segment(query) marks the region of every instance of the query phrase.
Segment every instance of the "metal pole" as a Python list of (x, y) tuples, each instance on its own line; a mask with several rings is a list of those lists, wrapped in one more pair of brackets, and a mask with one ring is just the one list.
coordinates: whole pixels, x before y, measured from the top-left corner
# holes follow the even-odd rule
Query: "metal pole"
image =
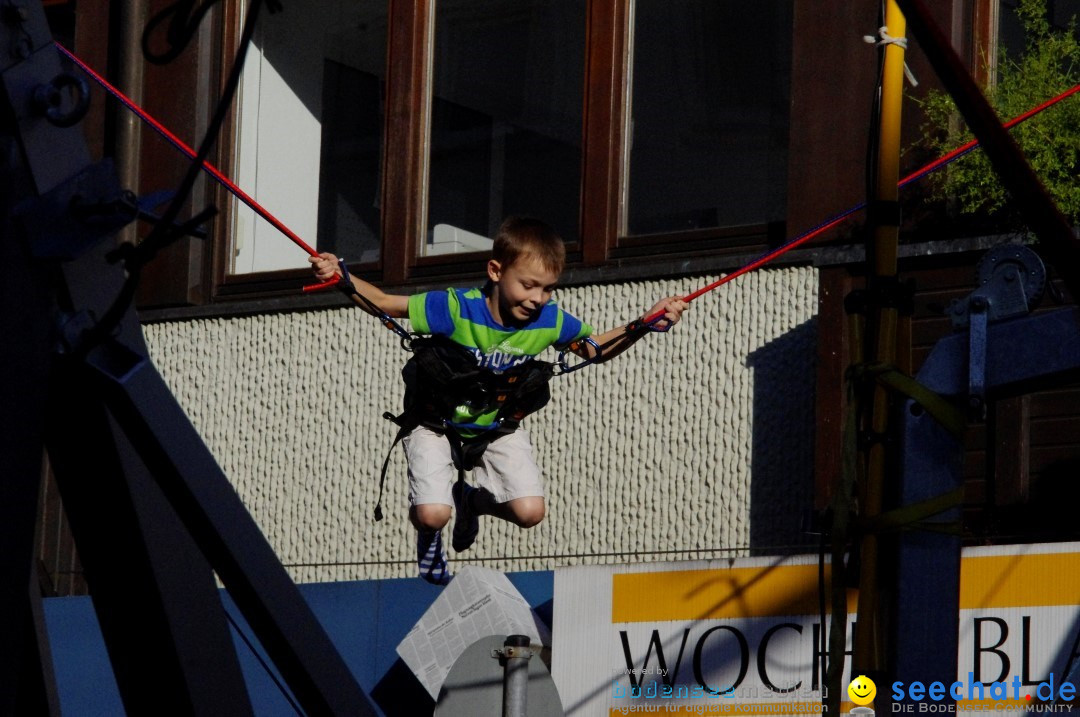
[[(126, 0), (117, 7), (120, 29), (118, 83), (119, 88), (136, 103), (143, 104), (144, 63), (141, 48), (141, 34), (147, 19), (147, 4), (141, 0)], [(116, 166), (121, 186), (138, 194), (139, 190), (142, 126), (140, 119), (122, 105), (116, 105)], [(116, 238), (117, 242), (136, 243), (137, 226), (133, 222), (120, 231)]]
[[(901, 104), (904, 78), (904, 46), (898, 42), (885, 45), (881, 95), (875, 193), (871, 222), (875, 226), (870, 255), (872, 261), (870, 283), (871, 295), (882, 296), (873, 290), (875, 285), (885, 291), (894, 286), (897, 275), (897, 250), (899, 227), (898, 190)], [(880, 577), (878, 536), (871, 532), (863, 537), (860, 547), (861, 569), (858, 606), (858, 624), (854, 636), (852, 674), (877, 675), (883, 668), (882, 622), (879, 598)], [(870, 519), (882, 512), (887, 470), (886, 445), (881, 439), (889, 430), (890, 397), (883, 386), (874, 387), (869, 415), (869, 429), (874, 439), (867, 448), (865, 489), (860, 492), (860, 517)], [(898, 312), (894, 302), (883, 301), (868, 309), (872, 322), (866, 338), (873, 343), (871, 354), (876, 362), (890, 365), (896, 360)], [(886, 6), (885, 25), (887, 34), (893, 38), (905, 38), (906, 22), (895, 0), (890, 0)]]
[(530, 637), (523, 635), (510, 635), (505, 640), (502, 655), (504, 667), (503, 702), (502, 717), (526, 717), (527, 713), (528, 670), (532, 652), (530, 646)]

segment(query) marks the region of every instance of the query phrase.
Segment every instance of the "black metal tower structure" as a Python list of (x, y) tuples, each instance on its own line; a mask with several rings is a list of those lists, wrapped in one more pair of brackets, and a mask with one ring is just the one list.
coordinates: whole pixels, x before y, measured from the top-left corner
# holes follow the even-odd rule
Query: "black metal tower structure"
[[(156, 714), (164, 704), (190, 715), (253, 714), (214, 575), (220, 578), (304, 710), (309, 714), (374, 715), (370, 702), (150, 360), (129, 295), (131, 279), (111, 237), (137, 215), (137, 199), (120, 187), (109, 161), (92, 162), (78, 125), (89, 98), (84, 82), (63, 70), (40, 2), (5, 0), (0, 5), (0, 158), (2, 173), (0, 252), (0, 457), (0, 645), (0, 714), (59, 714), (35, 571), (34, 534), (44, 454), (47, 450), (71, 525), (125, 708), (132, 714)], [(175, 228), (177, 236), (196, 229), (188, 226)]]

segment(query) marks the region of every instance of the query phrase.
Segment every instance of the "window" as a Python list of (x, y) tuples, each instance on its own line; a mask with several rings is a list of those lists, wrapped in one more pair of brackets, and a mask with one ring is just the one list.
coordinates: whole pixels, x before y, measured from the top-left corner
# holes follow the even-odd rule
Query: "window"
[[(379, 258), (380, 199), (379, 195), (387, 20), (385, 0), (314, 0), (276, 15), (261, 15), (254, 44), (249, 50), (240, 92), (236, 142), (236, 177), (241, 187), (313, 247), (334, 252), (356, 263), (373, 262)], [(237, 274), (303, 267), (306, 257), (288, 239), (244, 205), (234, 201), (231, 272)]]
[(586, 17), (585, 0), (440, 0), (436, 5), (428, 189), (428, 242), (421, 254), (442, 253), (450, 240), (461, 250), (483, 248), (482, 238), (493, 236), (505, 215), (524, 214), (545, 218), (569, 241), (576, 240), (579, 221), (583, 82)]
[(624, 234), (637, 235), (766, 223), (784, 220), (786, 205), (788, 117), (791, 53), (792, 3), (782, 0), (763, 0), (759, 2), (635, 0), (633, 23), (633, 47), (626, 211)]

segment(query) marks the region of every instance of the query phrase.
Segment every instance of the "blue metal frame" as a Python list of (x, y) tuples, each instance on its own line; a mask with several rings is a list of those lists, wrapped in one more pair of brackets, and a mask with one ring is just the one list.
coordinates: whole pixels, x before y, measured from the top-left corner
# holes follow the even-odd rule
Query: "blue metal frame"
[[(1080, 370), (1080, 309), (1072, 307), (986, 325), (972, 316), (977, 329), (950, 335), (937, 343), (916, 377), (927, 389), (966, 404), (974, 387), (983, 387), (991, 399), (1004, 395), (1023, 393), (1026, 384)], [(892, 641), (894, 658), (890, 668), (891, 680), (943, 683), (948, 687), (956, 678), (959, 625), (959, 592), (961, 541), (960, 535), (918, 530), (901, 533), (898, 539), (894, 573), (896, 590)], [(911, 399), (904, 403), (900, 505), (907, 505), (948, 493), (962, 486), (963, 445)], [(957, 505), (934, 519), (942, 524), (959, 523), (962, 513)], [(889, 700), (889, 691), (879, 687), (881, 699)], [(981, 371), (985, 381), (971, 381)], [(889, 705), (877, 706), (888, 713)]]

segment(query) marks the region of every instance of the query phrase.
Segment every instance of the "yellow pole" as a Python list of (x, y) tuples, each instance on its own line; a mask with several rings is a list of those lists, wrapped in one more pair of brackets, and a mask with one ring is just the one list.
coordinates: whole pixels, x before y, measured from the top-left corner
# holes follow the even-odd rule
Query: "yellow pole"
[[(905, 51), (903, 45), (892, 43), (885, 45), (881, 90), (875, 197), (878, 207), (896, 207), (898, 196), (901, 108), (903, 93)], [(853, 675), (878, 673), (885, 668), (883, 636), (885, 617), (880, 614), (878, 557), (879, 541), (876, 535), (868, 534), (862, 538), (860, 547), (861, 569), (859, 585), (858, 615), (853, 650)], [(886, 445), (879, 439), (888, 432), (889, 396), (884, 388), (876, 386), (873, 391), (869, 423), (871, 438), (866, 457), (866, 482), (860, 493), (859, 514), (865, 518), (871, 518), (881, 513), (886, 464)], [(872, 213), (875, 222), (871, 255), (873, 260), (871, 281), (888, 286), (897, 276), (898, 221), (878, 210)], [(871, 353), (875, 362), (893, 365), (896, 357), (897, 307), (887, 301), (882, 305), (871, 304), (867, 339), (874, 343)], [(891, 38), (905, 38), (906, 22), (895, 0), (888, 0), (885, 19), (886, 31)], [(870, 297), (880, 296), (871, 287)]]

